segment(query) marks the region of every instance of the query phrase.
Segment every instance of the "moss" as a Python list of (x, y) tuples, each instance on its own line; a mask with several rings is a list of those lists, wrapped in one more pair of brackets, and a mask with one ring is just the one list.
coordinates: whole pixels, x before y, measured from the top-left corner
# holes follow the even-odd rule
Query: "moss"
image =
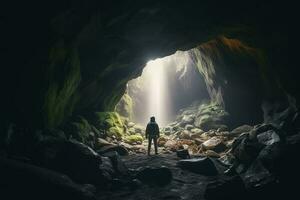
[(88, 140), (89, 136), (89, 134), (91, 131), (91, 126), (87, 120), (80, 116), (76, 122), (72, 122), (71, 125), (71, 133), (72, 137), (73, 137), (77, 140), (84, 143)]
[(46, 93), (44, 97), (43, 113), (44, 119), (44, 123), (46, 127), (51, 128), (58, 126), (66, 117), (71, 115), (75, 104), (77, 99), (75, 93), (81, 79), (80, 64), (77, 48), (73, 47), (66, 47), (63, 42), (58, 44), (50, 50), (49, 55), (49, 65), (46, 72), (47, 76), (45, 78), (48, 83), (46, 87)]
[(125, 128), (124, 122), (120, 116), (117, 112), (96, 112), (95, 114), (96, 116), (96, 120), (95, 118), (94, 124), (98, 129), (107, 130), (109, 136), (116, 136), (117, 138), (121, 138), (125, 133), (124, 126)]
[(124, 139), (124, 141), (130, 144), (136, 143), (141, 144), (143, 141), (143, 137), (140, 135), (129, 135), (131, 136), (126, 136)]
[(131, 97), (126, 93), (122, 96), (122, 98), (121, 99), (116, 106), (115, 110), (121, 115), (130, 119), (132, 119), (133, 113), (133, 101)]

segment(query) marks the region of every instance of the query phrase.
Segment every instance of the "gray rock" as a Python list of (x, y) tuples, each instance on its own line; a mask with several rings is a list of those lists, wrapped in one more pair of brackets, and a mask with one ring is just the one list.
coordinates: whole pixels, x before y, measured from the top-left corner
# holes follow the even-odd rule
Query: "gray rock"
[(191, 129), (195, 128), (194, 127), (193, 125), (189, 124), (188, 123), (185, 127), (186, 130), (191, 131)]
[(276, 132), (272, 130), (268, 130), (268, 131), (258, 134), (257, 137), (258, 141), (262, 144), (267, 145), (271, 145), (275, 143), (280, 142), (280, 138)]
[(248, 125), (243, 125), (241, 126), (240, 126), (231, 131), (230, 134), (235, 135), (233, 136), (237, 136), (243, 133), (245, 133), (250, 132), (253, 128), (252, 126)]
[(213, 176), (218, 174), (218, 171), (215, 166), (213, 161), (209, 158), (205, 157), (206, 158), (200, 158), (186, 159), (178, 161), (177, 164), (180, 168), (196, 173), (209, 176)]
[(207, 150), (212, 150), (218, 153), (224, 151), (226, 148), (226, 146), (221, 139), (215, 136), (211, 138), (203, 143), (202, 142), (202, 147)]

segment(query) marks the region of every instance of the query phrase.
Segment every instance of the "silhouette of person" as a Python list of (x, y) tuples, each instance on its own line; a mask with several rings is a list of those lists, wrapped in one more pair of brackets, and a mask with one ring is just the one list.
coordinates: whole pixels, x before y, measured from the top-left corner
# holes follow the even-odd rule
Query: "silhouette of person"
[(159, 137), (159, 127), (157, 123), (155, 122), (155, 118), (153, 115), (150, 119), (150, 121), (147, 125), (146, 130), (146, 138), (148, 138), (148, 155), (150, 155), (151, 147), (152, 139), (153, 141), (155, 150), (155, 154), (158, 154), (157, 147), (157, 140)]

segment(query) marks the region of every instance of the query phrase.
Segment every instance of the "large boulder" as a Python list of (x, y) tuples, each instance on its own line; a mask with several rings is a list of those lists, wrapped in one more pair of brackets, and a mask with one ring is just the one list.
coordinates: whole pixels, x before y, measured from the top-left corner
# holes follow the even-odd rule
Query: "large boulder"
[(118, 153), (119, 155), (124, 156), (128, 155), (128, 151), (127, 148), (121, 145), (111, 144), (103, 146), (97, 150), (97, 153), (102, 154), (104, 154), (108, 152), (114, 152), (114, 151)]
[(268, 131), (261, 133), (257, 135), (258, 142), (265, 145), (271, 145), (275, 143), (280, 142), (280, 138), (278, 134), (273, 130), (268, 130)]
[(253, 128), (252, 126), (248, 125), (244, 125), (240, 126), (234, 129), (230, 132), (231, 135), (236, 136), (241, 135), (239, 134), (250, 132)]
[(58, 199), (91, 200), (95, 200), (94, 190), (92, 186), (87, 187), (74, 183), (69, 177), (64, 174), (59, 173), (48, 169), (17, 161), (4, 158), (0, 158), (0, 177), (1, 175), (0, 183), (1, 187), (0, 189), (1, 195), (1, 199), (8, 199), (12, 200), (23, 199), (27, 199), (38, 200), (43, 199), (47, 200)]
[(181, 160), (177, 162), (178, 167), (179, 167), (186, 170), (203, 175), (212, 176), (219, 174), (214, 163), (210, 158), (205, 157), (203, 158), (199, 158), (187, 159)]
[(212, 138), (208, 140), (203, 143), (202, 144), (203, 149), (208, 150), (212, 150), (219, 153), (219, 152), (223, 152), (226, 148), (226, 146), (223, 142), (221, 138), (215, 136), (213, 137)]
[(101, 156), (85, 144), (72, 140), (71, 141), (53, 140), (41, 141), (38, 156), (36, 162), (38, 162), (42, 165), (48, 168), (53, 169), (66, 174), (75, 180), (81, 183), (90, 183), (98, 185), (104, 185), (110, 180), (113, 169), (103, 169), (99, 166), (102, 164), (102, 160)]

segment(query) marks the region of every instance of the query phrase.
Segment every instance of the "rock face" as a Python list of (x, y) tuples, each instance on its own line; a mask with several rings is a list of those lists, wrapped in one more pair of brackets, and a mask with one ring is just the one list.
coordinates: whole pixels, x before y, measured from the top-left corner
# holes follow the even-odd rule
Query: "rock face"
[(218, 172), (213, 162), (210, 158), (195, 158), (193, 159), (186, 159), (178, 161), (177, 165), (181, 168), (187, 170), (204, 175), (211, 176), (217, 175), (218, 173)]

